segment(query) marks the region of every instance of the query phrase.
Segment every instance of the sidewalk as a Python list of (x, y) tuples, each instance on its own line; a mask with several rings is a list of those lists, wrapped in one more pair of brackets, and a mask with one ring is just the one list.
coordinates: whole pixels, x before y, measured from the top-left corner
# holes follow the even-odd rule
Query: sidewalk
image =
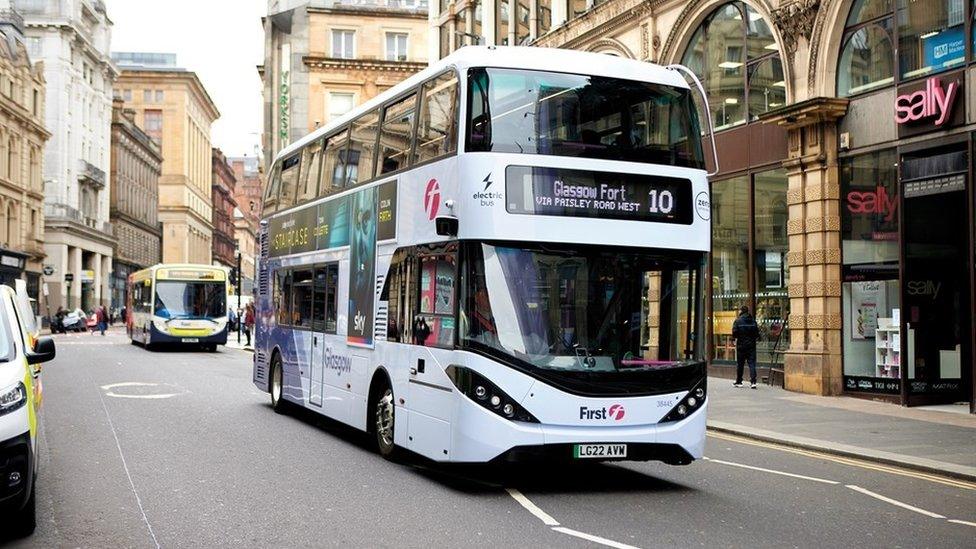
[(710, 430), (731, 433), (755, 439), (884, 463), (976, 481), (976, 415), (902, 407), (897, 405), (847, 397), (825, 397), (788, 392), (780, 388), (762, 385), (756, 390), (732, 387), (731, 380), (709, 377), (709, 397), (708, 426)]
[(228, 335), (228, 339), (226, 345), (227, 348), (241, 350), (249, 352), (254, 352), (253, 346), (249, 346), (245, 345), (246, 339), (242, 334), (241, 339), (240, 345), (237, 340), (237, 332), (232, 332)]

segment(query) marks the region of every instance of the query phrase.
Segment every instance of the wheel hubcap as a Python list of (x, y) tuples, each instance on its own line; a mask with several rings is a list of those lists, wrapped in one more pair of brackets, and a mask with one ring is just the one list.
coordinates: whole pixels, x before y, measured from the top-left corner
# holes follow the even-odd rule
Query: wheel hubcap
[(393, 395), (391, 390), (387, 389), (377, 403), (376, 420), (376, 426), (377, 432), (382, 442), (386, 446), (391, 446), (393, 443), (394, 421), (394, 412)]
[(282, 375), (280, 365), (274, 369), (274, 373), (272, 383), (272, 397), (275, 403), (280, 399), (281, 393), (281, 384), (282, 386), (281, 377)]

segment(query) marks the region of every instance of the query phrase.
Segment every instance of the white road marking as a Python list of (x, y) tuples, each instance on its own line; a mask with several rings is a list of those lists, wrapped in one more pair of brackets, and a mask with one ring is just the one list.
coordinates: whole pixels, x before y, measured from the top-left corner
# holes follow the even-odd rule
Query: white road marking
[(554, 531), (617, 549), (639, 549), (637, 547), (617, 542), (609, 539), (578, 531), (564, 527), (550, 515), (536, 505), (519, 491), (513, 488), (506, 488), (507, 493), (522, 506)]
[(179, 395), (183, 393), (171, 393), (149, 394), (142, 395), (126, 394), (120, 394), (113, 391), (114, 388), (129, 387), (153, 387), (161, 385), (156, 383), (134, 382), (120, 382), (101, 386), (107, 396), (118, 398), (143, 399), (161, 399), (170, 398)]
[(945, 519), (945, 516), (910, 505), (887, 497), (868, 490), (855, 485), (846, 485), (846, 487), (858, 492), (862, 493), (880, 500), (905, 509), (933, 518)]
[(971, 522), (962, 520), (954, 519), (948, 519), (948, 522), (965, 525), (976, 527), (976, 522)]
[(581, 532), (564, 527), (553, 527), (552, 530), (565, 534), (576, 537), (595, 543), (618, 549), (639, 549), (637, 547), (617, 542), (604, 538)]
[(832, 485), (841, 484), (837, 481), (802, 475), (780, 471), (759, 467), (705, 457), (703, 459), (710, 462), (747, 469), (774, 474), (795, 478)]
[(99, 397), (105, 414), (117, 446), (124, 470), (142, 516), (142, 518), (147, 527), (149, 533), (156, 548), (160, 549), (160, 543), (156, 537), (145, 511), (140, 497), (134, 485), (118, 436), (104, 400), (104, 399), (99, 391)]
[(506, 488), (506, 490), (513, 499), (514, 499), (527, 510), (542, 521), (546, 526), (558, 526), (561, 524), (532, 502), (520, 492), (518, 490), (511, 488)]

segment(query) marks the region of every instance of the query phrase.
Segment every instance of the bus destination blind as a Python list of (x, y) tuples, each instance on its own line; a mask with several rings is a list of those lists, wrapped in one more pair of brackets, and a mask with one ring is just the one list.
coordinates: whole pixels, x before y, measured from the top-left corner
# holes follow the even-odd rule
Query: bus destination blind
[(507, 212), (516, 214), (542, 215), (642, 221), (679, 224), (690, 224), (693, 218), (692, 213), (693, 205), (690, 180), (680, 178), (635, 174), (625, 174), (541, 167), (509, 166), (506, 170), (506, 194)]

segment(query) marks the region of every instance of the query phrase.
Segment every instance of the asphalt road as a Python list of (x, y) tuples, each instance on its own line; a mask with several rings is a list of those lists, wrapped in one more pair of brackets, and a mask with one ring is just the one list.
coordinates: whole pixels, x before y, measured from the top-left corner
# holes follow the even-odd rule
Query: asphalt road
[(497, 468), (481, 466), (438, 466), (414, 459), (392, 464), (372, 452), (367, 437), (308, 414), (277, 415), (269, 408), (269, 398), (251, 385), (251, 355), (231, 348), (217, 352), (150, 352), (129, 344), (120, 331), (106, 336), (57, 336), (58, 358), (45, 366), (41, 466), (38, 488), (39, 527), (31, 539), (6, 541), (16, 547), (266, 547), (270, 546), (419, 547), (688, 547), (972, 547), (976, 536), (976, 486), (710, 435), (704, 460), (682, 468), (655, 463), (589, 464), (574, 467), (532, 466)]

